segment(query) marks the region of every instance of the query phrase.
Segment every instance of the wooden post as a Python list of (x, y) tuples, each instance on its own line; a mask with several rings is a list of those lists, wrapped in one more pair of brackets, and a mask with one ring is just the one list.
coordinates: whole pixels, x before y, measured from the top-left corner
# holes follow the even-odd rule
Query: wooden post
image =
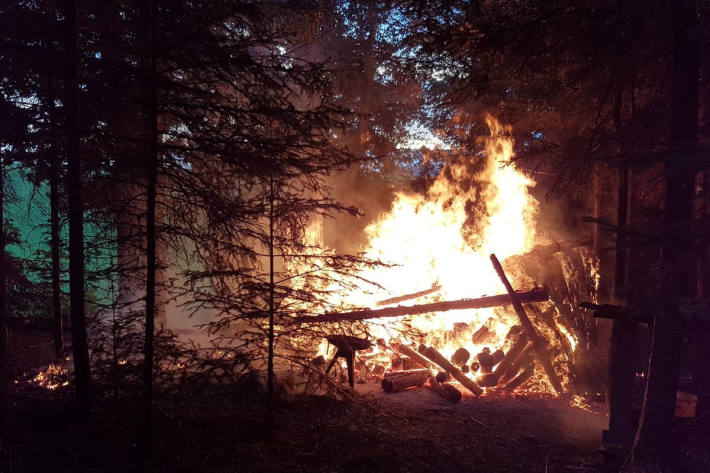
[(517, 295), (509, 281), (502, 267), (495, 254), (491, 254), (490, 258), (495, 270), (509, 293), (514, 309), (527, 336), (532, 343), (536, 355), (552, 384), (555, 390), (559, 393), (563, 393), (564, 390), (558, 377), (554, 369), (545, 344), (538, 334), (528, 317)]

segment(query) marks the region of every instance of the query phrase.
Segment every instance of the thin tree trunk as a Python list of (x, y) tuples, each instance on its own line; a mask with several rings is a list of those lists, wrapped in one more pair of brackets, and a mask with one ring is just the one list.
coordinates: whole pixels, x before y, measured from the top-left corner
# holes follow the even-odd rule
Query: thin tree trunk
[[(608, 386), (609, 406), (609, 429), (603, 433), (603, 443), (609, 447), (621, 445), (628, 449), (633, 443), (636, 426), (633, 417), (632, 406), (635, 339), (637, 328), (634, 323), (624, 320), (614, 320), (611, 333)], [(613, 296), (614, 304), (623, 305), (628, 304), (629, 286), (629, 269), (630, 259), (628, 238), (625, 233), (618, 232), (616, 237), (615, 266)], [(629, 226), (631, 212), (630, 171), (627, 163), (623, 163), (618, 170), (617, 207), (617, 226), (622, 229)], [(614, 124), (617, 135), (621, 141), (623, 93), (623, 85), (619, 83), (614, 104)], [(624, 151), (619, 146), (618, 155)]]
[(7, 450), (8, 435), (10, 419), (9, 386), (8, 357), (7, 340), (8, 342), (7, 326), (6, 283), (5, 244), (4, 221), (4, 165), (2, 157), (0, 155), (0, 274), (0, 450), (2, 457), (0, 457), (0, 469), (5, 463), (5, 457)]
[(76, 0), (65, 0), (64, 7), (66, 38), (66, 93), (64, 107), (66, 115), (66, 133), (67, 143), (66, 150), (68, 166), (69, 236), (71, 327), (72, 331), (72, 342), (76, 383), (76, 396), (80, 412), (85, 416), (90, 408), (90, 370), (87, 335), (85, 322), (84, 293), (83, 205), (81, 188), (82, 180), (80, 158), (78, 124), (78, 56), (77, 45), (78, 39), (76, 21)]
[(54, 334), (55, 356), (58, 361), (64, 359), (64, 344), (63, 323), (61, 309), (61, 285), (60, 276), (61, 272), (60, 261), (60, 234), (59, 211), (59, 147), (57, 142), (55, 130), (57, 121), (54, 104), (54, 96), (52, 76), (50, 71), (48, 89), (48, 104), (50, 112), (50, 126), (52, 130), (52, 150), (50, 158), (50, 201), (51, 269), (52, 303), (54, 326)]
[[(710, 337), (710, 319), (698, 317), (695, 321), (697, 325), (693, 331), (693, 339), (695, 347), (694, 374), (694, 392), (699, 397), (698, 408), (698, 414), (710, 413), (710, 362), (710, 344), (706, 342)], [(698, 298), (710, 298), (710, 244), (704, 243), (701, 247), (697, 262), (698, 272)], [(701, 219), (710, 220), (710, 205), (708, 193), (710, 193), (710, 171), (706, 170), (702, 173), (702, 189), (700, 193), (703, 197)]]
[(637, 471), (673, 471), (673, 438), (672, 431), (684, 322), (678, 306), (680, 298), (693, 296), (696, 280), (693, 271), (695, 266), (693, 256), (688, 254), (691, 247), (690, 226), (694, 185), (694, 171), (691, 160), (695, 150), (698, 120), (699, 30), (695, 3), (690, 1), (679, 1), (676, 5), (673, 79), (671, 113), (670, 149), (674, 159), (666, 164), (666, 182), (665, 237), (661, 269), (666, 290), (661, 305), (661, 312), (655, 319), (652, 336), (650, 361), (641, 419), (632, 451), (629, 469)]
[(269, 199), (269, 238), (268, 242), (269, 260), (269, 316), (268, 339), (267, 379), (268, 411), (269, 418), (273, 420), (274, 388), (274, 321), (275, 316), (274, 311), (274, 294), (275, 290), (274, 277), (274, 181), (273, 176), (270, 178)]
[(147, 183), (146, 234), (146, 285), (144, 359), (143, 374), (141, 456), (144, 472), (150, 469), (150, 449), (152, 433), (152, 420), (151, 416), (153, 392), (154, 336), (156, 297), (156, 241), (157, 237), (156, 226), (156, 204), (158, 161), (157, 93), (156, 23), (157, 0), (152, 0), (149, 5), (150, 11), (145, 13), (147, 17), (148, 41), (147, 81), (146, 88), (149, 93), (144, 113), (149, 123), (150, 131), (147, 153), (148, 178)]

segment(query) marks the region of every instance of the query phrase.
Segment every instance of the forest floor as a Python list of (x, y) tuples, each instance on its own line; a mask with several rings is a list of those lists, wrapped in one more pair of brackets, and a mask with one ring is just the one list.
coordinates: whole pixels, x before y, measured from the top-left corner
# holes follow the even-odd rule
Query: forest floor
[[(374, 381), (356, 385), (356, 395), (342, 401), (329, 396), (299, 395), (280, 400), (271, 423), (261, 403), (264, 394), (249, 390), (201, 385), (185, 386), (178, 391), (156, 398), (153, 471), (162, 472), (285, 472), (432, 473), (479, 472), (602, 473), (618, 471), (620, 459), (603, 455), (599, 449), (602, 431), (609, 420), (600, 405), (588, 410), (570, 406), (569, 399), (550, 396), (466, 398), (454, 405), (423, 388), (392, 394), (384, 394)], [(80, 449), (70, 386), (49, 390), (28, 382), (38, 370), (52, 361), (51, 330), (20, 325), (10, 329), (13, 376), (21, 381), (14, 385), (13, 438), (10, 447), (11, 473), (74, 471)], [(95, 398), (90, 424), (87, 460), (90, 472), (130, 472), (136, 436), (137, 399), (123, 396)], [(704, 462), (708, 453), (700, 446), (691, 451)], [(683, 471), (693, 472), (710, 471), (693, 467)]]

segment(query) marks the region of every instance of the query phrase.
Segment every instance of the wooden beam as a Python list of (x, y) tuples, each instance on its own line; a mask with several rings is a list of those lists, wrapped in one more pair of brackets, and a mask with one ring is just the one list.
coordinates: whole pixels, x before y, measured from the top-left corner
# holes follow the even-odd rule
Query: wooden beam
[[(470, 299), (464, 299), (452, 301), (444, 301), (419, 305), (401, 306), (379, 309), (367, 309), (338, 313), (329, 313), (313, 316), (301, 316), (290, 319), (294, 323), (320, 323), (357, 321), (376, 318), (396, 317), (454, 310), (475, 309), (495, 307), (513, 304), (510, 294), (504, 294)], [(514, 293), (519, 301), (527, 303), (544, 302), (549, 299), (548, 289), (544, 288), (536, 288), (529, 291)]]
[(491, 254), (490, 258), (494, 268), (507, 290), (513, 303), (513, 306), (523, 329), (528, 338), (533, 345), (536, 356), (544, 369), (554, 388), (559, 393), (563, 393), (564, 390), (552, 364), (546, 345), (543, 340), (538, 334), (532, 323), (528, 317), (522, 304), (507, 277), (502, 267), (495, 254)]

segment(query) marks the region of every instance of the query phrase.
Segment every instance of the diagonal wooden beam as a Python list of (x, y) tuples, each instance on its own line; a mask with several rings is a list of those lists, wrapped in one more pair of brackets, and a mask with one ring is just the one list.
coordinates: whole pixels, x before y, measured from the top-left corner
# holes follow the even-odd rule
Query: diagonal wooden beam
[[(470, 299), (464, 299), (452, 301), (444, 301), (419, 305), (401, 306), (379, 309), (367, 309), (338, 313), (329, 313), (313, 316), (300, 316), (290, 320), (294, 323), (312, 323), (345, 322), (357, 321), (376, 318), (396, 317), (408, 315), (414, 315), (454, 310), (475, 309), (495, 307), (513, 304), (510, 294), (503, 294)], [(536, 288), (530, 291), (520, 292), (514, 292), (517, 300), (528, 303), (545, 302), (550, 298), (546, 288)]]

